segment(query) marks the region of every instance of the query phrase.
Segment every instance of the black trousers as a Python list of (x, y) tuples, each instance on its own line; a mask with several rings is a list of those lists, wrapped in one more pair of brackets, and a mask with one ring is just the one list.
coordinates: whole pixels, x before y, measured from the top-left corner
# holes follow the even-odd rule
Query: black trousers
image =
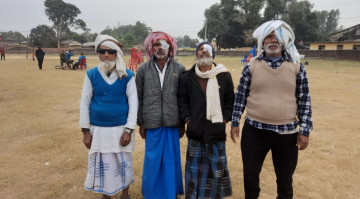
[(38, 64), (40, 71), (42, 69), (43, 59), (38, 59)]
[(1, 54), (1, 60), (4, 59), (5, 61), (5, 54)]
[(244, 186), (246, 199), (255, 199), (259, 197), (260, 190), (259, 181), (259, 175), (261, 171), (264, 160), (268, 152), (271, 150), (273, 163), (276, 175), (277, 191), (278, 194), (277, 199), (291, 199), (293, 196), (292, 177), (297, 165), (298, 153), (298, 149), (296, 145), (298, 133), (282, 135), (275, 132), (266, 130), (258, 129), (246, 123), (245, 124), (242, 130), (241, 146), (243, 163)]

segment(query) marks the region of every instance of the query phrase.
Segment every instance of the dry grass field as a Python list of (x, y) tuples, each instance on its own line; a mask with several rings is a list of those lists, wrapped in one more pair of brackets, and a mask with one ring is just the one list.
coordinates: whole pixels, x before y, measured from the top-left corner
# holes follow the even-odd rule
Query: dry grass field
[[(82, 143), (82, 134), (79, 127), (79, 107), (81, 92), (85, 71), (59, 70), (53, 67), (60, 62), (57, 55), (46, 55), (42, 72), (38, 69), (37, 62), (30, 59), (25, 59), (25, 55), (6, 55), (6, 61), (0, 61), (0, 167), (0, 199), (54, 199), (58, 198), (77, 199), (91, 199), (100, 198), (100, 194), (96, 194), (84, 190), (83, 185), (87, 171), (87, 150)], [(311, 134), (309, 148), (299, 153), (299, 162), (294, 178), (294, 185), (295, 199), (356, 199), (360, 197), (360, 113), (360, 62), (316, 59), (306, 59), (311, 64), (306, 66), (309, 78), (313, 110), (314, 129)], [(243, 198), (242, 169), (240, 145), (232, 143), (228, 135), (227, 148), (228, 160), (234, 194), (231, 198)], [(141, 181), (144, 151), (144, 142), (136, 132), (136, 150), (133, 154), (135, 181), (130, 190), (130, 196), (134, 199), (142, 198), (141, 189)], [(276, 198), (276, 188), (275, 177), (271, 160), (270, 152), (264, 164), (261, 176), (261, 199)], [(215, 62), (222, 63), (228, 67), (232, 74), (235, 86), (237, 86), (243, 66), (240, 62), (241, 58), (225, 57), (218, 57)], [(184, 168), (187, 141), (185, 136), (181, 141), (182, 168)], [(194, 57), (178, 57), (179, 61), (188, 68), (192, 65)], [(93, 67), (98, 63), (96, 56), (89, 56), (88, 61), (88, 66)], [(130, 57), (124, 57), (126, 63)], [(121, 194), (117, 194), (114, 198), (119, 198)]]

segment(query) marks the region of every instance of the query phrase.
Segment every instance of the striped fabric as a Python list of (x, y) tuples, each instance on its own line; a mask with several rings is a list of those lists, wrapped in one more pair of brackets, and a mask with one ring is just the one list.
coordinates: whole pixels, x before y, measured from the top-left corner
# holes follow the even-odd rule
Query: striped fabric
[(133, 170), (132, 165), (132, 158), (130, 152), (108, 153), (100, 153), (96, 152), (96, 153), (89, 154), (88, 167), (88, 173), (85, 182), (84, 186), (86, 190), (92, 190), (97, 193), (100, 193), (108, 195), (113, 195), (122, 190), (128, 187), (134, 180)]
[(186, 157), (185, 176), (185, 197), (186, 199), (223, 198), (232, 195), (232, 188), (228, 168), (226, 156), (226, 151), (225, 142), (219, 142), (215, 144), (203, 144), (198, 141), (192, 139), (188, 139), (188, 145)]

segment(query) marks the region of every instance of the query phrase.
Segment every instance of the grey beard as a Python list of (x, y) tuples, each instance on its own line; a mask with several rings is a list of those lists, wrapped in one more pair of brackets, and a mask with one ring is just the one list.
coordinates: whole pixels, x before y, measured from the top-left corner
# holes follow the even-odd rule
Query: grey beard
[(207, 58), (198, 58), (196, 62), (198, 66), (211, 66), (213, 62), (213, 58), (209, 57), (205, 57)]
[(98, 66), (100, 70), (101, 70), (107, 74), (107, 73), (112, 71), (113, 70), (114, 70), (116, 62), (115, 61), (111, 62), (106, 61), (104, 62), (100, 62)]
[(154, 55), (157, 59), (163, 59), (167, 58), (168, 52), (168, 50), (164, 50), (163, 49), (164, 53), (163, 55), (158, 55), (156, 51)]
[[(282, 51), (282, 45), (278, 44), (267, 44), (264, 48), (266, 54), (276, 54)], [(272, 45), (274, 45), (278, 46), (278, 49), (274, 50), (270, 50), (269, 47), (270, 46)]]

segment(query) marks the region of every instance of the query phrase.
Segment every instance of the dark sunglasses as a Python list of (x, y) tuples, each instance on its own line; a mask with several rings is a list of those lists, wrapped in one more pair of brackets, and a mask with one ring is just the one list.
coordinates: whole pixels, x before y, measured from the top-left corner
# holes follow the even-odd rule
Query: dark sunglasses
[(104, 53), (108, 52), (108, 54), (113, 55), (117, 53), (117, 51), (113, 49), (98, 49), (97, 53), (98, 52), (100, 54), (106, 54)]

